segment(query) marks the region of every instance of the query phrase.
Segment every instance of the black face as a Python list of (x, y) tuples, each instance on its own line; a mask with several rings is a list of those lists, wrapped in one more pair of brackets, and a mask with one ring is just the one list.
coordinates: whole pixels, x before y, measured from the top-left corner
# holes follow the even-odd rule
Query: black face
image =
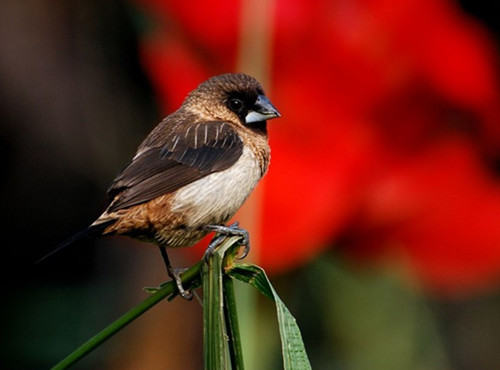
[(229, 93), (226, 102), (226, 106), (232, 111), (237, 114), (243, 124), (245, 124), (245, 118), (249, 111), (253, 108), (259, 94), (264, 94), (260, 91), (251, 92), (253, 91), (249, 91), (241, 92), (237, 91)]

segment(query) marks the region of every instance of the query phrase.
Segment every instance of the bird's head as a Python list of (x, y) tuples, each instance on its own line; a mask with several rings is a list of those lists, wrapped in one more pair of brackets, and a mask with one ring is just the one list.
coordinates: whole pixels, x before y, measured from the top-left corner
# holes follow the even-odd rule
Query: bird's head
[(189, 94), (184, 104), (190, 106), (203, 107), (203, 113), (206, 119), (228, 121), (251, 128), (263, 126), (267, 120), (282, 116), (266, 96), (259, 82), (254, 78), (248, 75), (241, 73), (235, 74), (225, 74), (212, 77), (201, 84)]

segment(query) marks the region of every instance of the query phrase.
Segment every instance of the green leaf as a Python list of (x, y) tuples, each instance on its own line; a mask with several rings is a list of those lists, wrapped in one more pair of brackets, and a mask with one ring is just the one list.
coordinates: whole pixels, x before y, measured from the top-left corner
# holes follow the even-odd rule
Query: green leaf
[(230, 357), (233, 370), (244, 370), (244, 366), (242, 350), (242, 345), (240, 335), (236, 303), (236, 299), (234, 289), (233, 279), (226, 275), (223, 278), (224, 300), (224, 305), (225, 321), (227, 329), (229, 350)]
[(227, 354), (225, 326), (223, 287), (223, 267), (225, 255), (230, 248), (235, 247), (240, 238), (238, 236), (225, 239), (209, 257), (208, 262), (203, 264), (202, 271), (203, 301), (204, 365), (206, 370), (219, 370), (227, 368)]
[(275, 301), (282, 346), (282, 352), (284, 367), (285, 370), (305, 370), (312, 369), (305, 349), (300, 331), (295, 319), (284, 304), (272, 286), (263, 269), (254, 265), (247, 265), (239, 264), (231, 267), (228, 273), (232, 277), (247, 283), (259, 290), (263, 294)]
[(222, 287), (222, 258), (215, 252), (210, 258), (208, 263), (203, 265), (202, 269), (203, 303), (203, 319), (204, 325), (203, 329), (204, 343), (204, 359), (205, 369), (209, 370), (224, 369), (226, 361), (225, 356), (224, 323)]

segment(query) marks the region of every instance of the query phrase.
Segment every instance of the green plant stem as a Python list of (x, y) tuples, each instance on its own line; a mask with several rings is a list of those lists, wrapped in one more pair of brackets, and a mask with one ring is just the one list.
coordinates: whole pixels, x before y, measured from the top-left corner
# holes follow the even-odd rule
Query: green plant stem
[(226, 368), (226, 353), (225, 346), (224, 329), (222, 285), (222, 258), (216, 250), (209, 258), (208, 263), (204, 264), (202, 268), (203, 290), (203, 314), (204, 330), (203, 334), (204, 350), (204, 366), (205, 370), (217, 370)]
[(223, 276), (225, 273), (225, 267), (232, 264), (237, 254), (240, 237), (232, 236), (225, 239), (217, 246), (216, 250), (212, 252), (208, 258), (208, 262), (203, 265), (202, 270), (203, 292), (203, 317), (204, 367), (205, 370), (214, 370), (227, 369), (229, 365), (227, 353), (227, 326), (224, 309)]
[(223, 279), (224, 305), (224, 310), (226, 326), (228, 337), (228, 344), (230, 357), (233, 370), (243, 370), (244, 366), (241, 341), (238, 320), (236, 302), (233, 280), (228, 276), (224, 274)]
[[(163, 285), (153, 294), (147, 298), (141, 303), (129, 311), (90, 339), (53, 367), (53, 370), (65, 369), (72, 365), (122, 329), (127, 325), (156, 304), (165, 298), (175, 293), (176, 288), (174, 282), (170, 281)], [(193, 289), (200, 285), (199, 278), (203, 261), (200, 261), (182, 274), (181, 279), (185, 288), (189, 289)]]

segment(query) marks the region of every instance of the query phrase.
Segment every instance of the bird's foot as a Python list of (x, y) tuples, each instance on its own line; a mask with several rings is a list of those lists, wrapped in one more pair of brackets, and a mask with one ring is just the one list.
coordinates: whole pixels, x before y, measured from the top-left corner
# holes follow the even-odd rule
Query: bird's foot
[(189, 290), (185, 290), (182, 284), (181, 277), (180, 279), (180, 274), (186, 270), (187, 269), (171, 269), (168, 273), (171, 278), (175, 281), (179, 294), (181, 297), (187, 300), (191, 300), (193, 298), (193, 294)]
[(182, 281), (180, 275), (184, 271), (172, 268), (165, 246), (159, 246), (167, 271), (167, 274), (175, 281), (179, 295), (183, 298), (187, 300), (191, 300), (193, 296), (189, 290), (185, 290), (182, 285)]
[(211, 231), (215, 231), (218, 235), (211, 241), (204, 254), (204, 258), (207, 263), (209, 257), (213, 254), (216, 248), (222, 241), (226, 236), (240, 236), (242, 239), (241, 244), (244, 248), (243, 253), (237, 259), (244, 259), (248, 254), (250, 250), (250, 246), (249, 235), (248, 231), (239, 227), (239, 223), (236, 222), (228, 226), (222, 225), (207, 225), (206, 228)]
[[(164, 288), (167, 284), (171, 283), (171, 280), (170, 280), (163, 283), (162, 283), (158, 286), (150, 286), (142, 288), (146, 291), (146, 292), (150, 294), (154, 294)], [(176, 275), (179, 275), (188, 270), (188, 268), (177, 268), (173, 270)], [(172, 279), (176, 282), (176, 286), (179, 287), (175, 278)], [(185, 299), (190, 298), (188, 297), (184, 297)], [(190, 293), (184, 289), (183, 289), (184, 291)]]

